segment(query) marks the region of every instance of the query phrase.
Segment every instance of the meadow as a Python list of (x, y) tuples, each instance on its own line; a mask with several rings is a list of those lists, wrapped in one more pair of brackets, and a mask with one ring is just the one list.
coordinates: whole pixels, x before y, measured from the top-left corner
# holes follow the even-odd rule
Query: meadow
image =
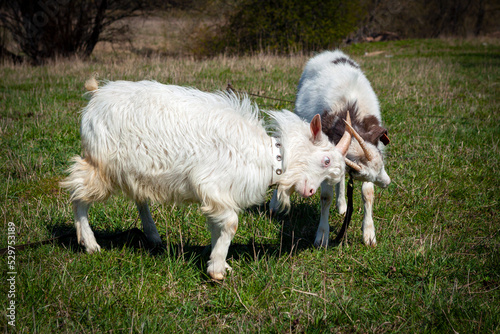
[[(300, 73), (310, 54), (281, 56), (265, 54), (241, 57), (218, 56), (207, 60), (154, 54), (121, 54), (99, 51), (89, 60), (58, 60), (39, 67), (3, 63), (0, 68), (0, 193), (1, 226), (0, 248), (8, 247), (8, 235), (14, 235), (16, 246), (67, 235), (53, 242), (17, 251), (11, 268), (4, 254), (0, 269), (0, 327), (3, 332), (22, 333), (122, 333), (232, 332), (293, 333), (450, 333), (500, 333), (500, 40), (483, 38), (460, 40), (451, 39), (415, 40), (358, 44), (343, 47), (361, 66), (380, 99), (382, 115), (391, 140), (386, 157), (386, 168), (393, 181), (387, 189), (376, 189), (374, 216), (378, 245), (372, 249), (363, 244), (360, 230), (362, 215), (360, 183), (355, 183), (353, 218), (345, 245), (317, 250), (313, 244), (319, 217), (319, 194), (308, 200), (293, 195), (291, 213), (270, 218), (267, 203), (244, 211), (227, 260), (234, 269), (222, 283), (212, 282), (205, 273), (211, 241), (198, 205), (172, 206), (152, 203), (151, 208), (166, 249), (153, 253), (144, 248), (140, 235), (127, 232), (141, 227), (134, 204), (120, 195), (91, 207), (90, 222), (103, 251), (89, 256), (76, 242), (69, 195), (58, 188), (73, 155), (80, 154), (79, 112), (86, 103), (83, 82), (94, 73), (102, 80), (136, 80), (149, 79), (211, 91), (225, 89), (229, 82), (239, 90), (293, 101)], [(293, 103), (254, 97), (261, 109), (293, 109)], [(333, 239), (343, 220), (332, 205), (330, 222)], [(8, 305), (15, 300), (15, 327), (10, 325)], [(11, 289), (9, 272), (15, 272), (15, 293)]]

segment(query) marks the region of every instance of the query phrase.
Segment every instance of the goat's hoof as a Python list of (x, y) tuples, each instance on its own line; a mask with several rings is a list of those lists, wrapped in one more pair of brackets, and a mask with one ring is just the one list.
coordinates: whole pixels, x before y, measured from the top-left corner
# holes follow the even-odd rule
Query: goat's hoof
[(227, 272), (232, 272), (232, 267), (226, 262), (225, 261), (223, 269), (224, 268), (223, 272), (208, 271), (209, 276), (214, 280), (219, 281), (224, 280)]
[(273, 218), (277, 218), (280, 212), (280, 210), (278, 209), (271, 209), (270, 212), (270, 217)]
[(337, 204), (337, 208), (340, 215), (345, 215), (345, 214), (347, 210), (347, 206), (344, 202), (343, 204)]
[(84, 245), (87, 253), (90, 254), (97, 253), (101, 251), (101, 248), (97, 243), (93, 243), (95, 244)]
[(219, 281), (220, 281), (224, 280), (225, 276), (223, 273), (209, 273), (211, 272), (208, 273), (212, 280)]
[(279, 215), (281, 211), (280, 211), (279, 207), (271, 207), (269, 211), (269, 214), (271, 218), (275, 218)]
[(316, 239), (314, 243), (314, 246), (318, 248), (327, 248), (328, 246), (328, 240), (329, 239), (321, 237), (323, 238)]
[(376, 239), (374, 238), (366, 238), (364, 241), (365, 245), (369, 247), (375, 248), (377, 245)]

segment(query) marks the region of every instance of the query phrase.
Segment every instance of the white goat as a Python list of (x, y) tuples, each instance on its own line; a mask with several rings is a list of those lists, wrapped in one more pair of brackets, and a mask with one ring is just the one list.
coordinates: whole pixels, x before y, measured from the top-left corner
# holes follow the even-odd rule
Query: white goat
[(212, 279), (223, 279), (229, 266), (226, 262), (227, 251), (238, 226), (238, 213), (241, 209), (263, 202), (268, 186), (277, 184), (280, 198), (285, 206), (289, 205), (289, 196), (294, 190), (304, 197), (312, 196), (323, 181), (334, 184), (339, 182), (345, 170), (344, 158), (351, 140), (348, 131), (336, 148), (322, 132), (320, 115), (313, 117), (310, 125), (289, 111), (268, 111), (271, 121), (267, 128), (274, 138), (268, 134), (262, 120), (258, 120), (258, 109), (245, 97), (241, 99), (230, 93), (207, 93), (191, 88), (166, 85), (149, 81), (134, 82), (116, 81), (93, 91), (90, 101), (82, 112), (81, 129), (83, 158), (76, 156), (68, 177), (60, 185), (71, 192), (78, 240), (89, 253), (101, 250), (88, 223), (88, 210), (92, 202), (106, 199), (117, 189), (136, 202), (146, 237), (154, 246), (162, 243), (148, 207), (148, 200), (159, 202), (199, 202), (211, 232), (212, 248), (207, 270)]
[[(353, 128), (358, 132), (353, 134), (355, 138), (348, 151), (346, 161), (354, 178), (364, 182), (362, 186), (362, 196), (364, 203), (364, 215), (362, 227), (364, 244), (375, 246), (376, 242), (375, 230), (373, 222), (374, 183), (381, 187), (387, 187), (391, 181), (384, 168), (383, 149), (389, 142), (386, 129), (381, 126), (381, 118), (378, 99), (366, 77), (360, 69), (359, 65), (342, 52), (338, 50), (323, 52), (309, 60), (300, 78), (296, 100), (295, 113), (307, 121), (317, 114), (321, 114), (323, 129), (333, 143), (338, 142), (345, 128), (343, 120), (348, 112), (351, 116)], [(329, 228), (329, 211), (333, 196), (333, 187), (329, 184), (324, 183), (321, 187), (321, 216), (315, 240), (315, 246), (328, 246)], [(344, 214), (347, 207), (345, 199), (345, 181), (336, 184), (337, 206), (340, 213)], [(278, 206), (275, 195), (270, 207), (274, 210)]]

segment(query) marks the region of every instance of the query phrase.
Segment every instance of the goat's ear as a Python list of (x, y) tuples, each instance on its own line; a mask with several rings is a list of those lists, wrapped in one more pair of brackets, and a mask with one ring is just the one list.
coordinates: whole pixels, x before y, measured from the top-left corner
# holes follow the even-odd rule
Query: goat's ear
[(310, 124), (311, 134), (312, 134), (312, 138), (311, 138), (313, 143), (321, 140), (322, 133), (322, 129), (321, 118), (319, 114), (316, 114), (312, 120)]
[(387, 146), (388, 145), (390, 141), (387, 134), (388, 133), (387, 129), (384, 128), (379, 126), (373, 126), (367, 134), (368, 140), (368, 141), (377, 145), (379, 140), (382, 141), (383, 144)]

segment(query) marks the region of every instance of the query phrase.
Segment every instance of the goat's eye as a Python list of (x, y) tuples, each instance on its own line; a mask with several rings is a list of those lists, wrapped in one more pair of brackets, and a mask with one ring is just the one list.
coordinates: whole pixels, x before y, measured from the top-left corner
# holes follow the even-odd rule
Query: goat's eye
[(323, 158), (323, 164), (325, 167), (330, 165), (330, 158), (326, 156)]

